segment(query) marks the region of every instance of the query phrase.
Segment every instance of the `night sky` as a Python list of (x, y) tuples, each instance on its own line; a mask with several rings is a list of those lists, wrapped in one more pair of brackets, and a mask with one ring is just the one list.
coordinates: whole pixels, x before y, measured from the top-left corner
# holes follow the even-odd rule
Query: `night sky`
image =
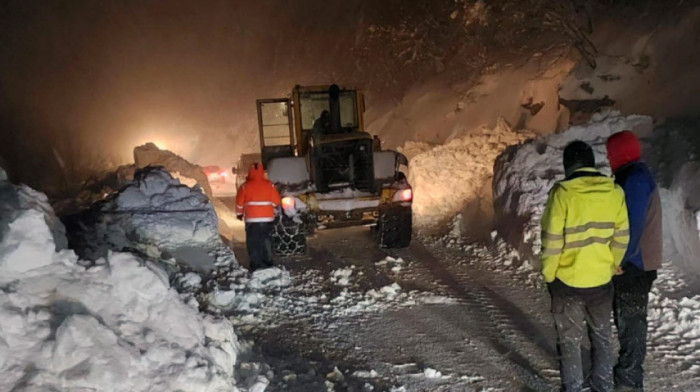
[(130, 162), (133, 146), (151, 140), (202, 165), (234, 163), (243, 150), (257, 150), (257, 125), (255, 121), (255, 99), (289, 94), (294, 84), (325, 84), (341, 78), (347, 82), (362, 84), (352, 60), (351, 47), (364, 31), (362, 1), (345, 1), (332, 4), (326, 1), (268, 1), (4, 1), (0, 7), (0, 73), (1, 155), (11, 171), (29, 181), (55, 175), (56, 163), (59, 159), (74, 170), (90, 166), (109, 166)]

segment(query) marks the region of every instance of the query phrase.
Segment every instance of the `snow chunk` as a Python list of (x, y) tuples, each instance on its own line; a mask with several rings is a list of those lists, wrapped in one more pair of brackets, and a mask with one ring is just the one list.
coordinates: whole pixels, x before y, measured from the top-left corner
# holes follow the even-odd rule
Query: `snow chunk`
[(424, 376), (429, 379), (442, 378), (442, 374), (440, 371), (430, 368), (426, 368), (424, 371)]
[(259, 269), (253, 272), (250, 282), (248, 283), (248, 287), (257, 290), (290, 286), (290, 276), (288, 271), (275, 267), (269, 267), (271, 268)]
[(34, 210), (26, 210), (21, 212), (17, 218), (9, 224), (9, 231), (5, 233), (0, 246), (0, 274), (3, 280), (10, 276), (37, 268), (43, 267), (53, 263), (53, 257), (55, 249), (54, 240), (41, 212)]
[(25, 185), (19, 185), (17, 186), (5, 181), (0, 181), (0, 239), (2, 239), (8, 229), (8, 225), (26, 210), (31, 210), (39, 212), (42, 216), (47, 226), (55, 246), (55, 250), (59, 250), (67, 248), (68, 244), (65, 228), (52, 209), (46, 196)]
[(340, 286), (348, 286), (350, 283), (350, 277), (353, 272), (352, 268), (348, 268), (338, 269), (331, 272), (331, 281), (336, 284)]

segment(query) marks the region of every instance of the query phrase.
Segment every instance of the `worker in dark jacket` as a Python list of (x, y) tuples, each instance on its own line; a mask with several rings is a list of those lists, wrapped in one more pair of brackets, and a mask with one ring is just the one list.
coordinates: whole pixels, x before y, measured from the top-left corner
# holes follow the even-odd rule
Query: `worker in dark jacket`
[(628, 236), (628, 220), (623, 191), (612, 179), (599, 173), (595, 168), (594, 154), (590, 146), (581, 141), (574, 141), (565, 147), (564, 156), (565, 179), (555, 184), (550, 192), (546, 208), (542, 218), (542, 273), (552, 298), (552, 309), (557, 335), (557, 347), (559, 355), (562, 391), (582, 392), (584, 380), (581, 352), (581, 340), (587, 325), (591, 346), (591, 361), (592, 367), (590, 383), (592, 391), (609, 392), (613, 390), (613, 354), (611, 317), (612, 313), (613, 287), (611, 280), (621, 262), (627, 248)]
[(607, 141), (607, 152), (616, 183), (622, 187), (625, 193), (630, 227), (630, 241), (621, 265), (623, 273), (614, 277), (613, 281), (615, 289), (614, 313), (620, 344), (619, 358), (614, 370), (616, 388), (622, 390), (643, 390), (643, 366), (646, 350), (647, 320), (647, 306), (652, 283), (656, 278), (662, 259), (662, 223), (660, 199), (658, 189), (649, 168), (640, 160), (641, 152), (639, 141), (631, 131), (622, 131), (611, 136)]

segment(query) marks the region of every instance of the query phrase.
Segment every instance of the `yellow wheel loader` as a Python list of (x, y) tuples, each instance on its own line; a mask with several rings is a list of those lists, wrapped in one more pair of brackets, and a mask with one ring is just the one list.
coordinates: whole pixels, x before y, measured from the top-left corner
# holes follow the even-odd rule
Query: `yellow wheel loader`
[(306, 249), (306, 237), (317, 229), (342, 227), (354, 225), (373, 225), (379, 247), (396, 248), (409, 246), (412, 233), (412, 191), (406, 176), (408, 162), (405, 156), (395, 151), (382, 151), (379, 139), (363, 130), (364, 97), (361, 90), (331, 86), (295, 86), (289, 98), (257, 100), (257, 106), (261, 148), (260, 157), (270, 179), (282, 195), (282, 212), (276, 220), (272, 241), (273, 250), (276, 254), (287, 255), (304, 253)]

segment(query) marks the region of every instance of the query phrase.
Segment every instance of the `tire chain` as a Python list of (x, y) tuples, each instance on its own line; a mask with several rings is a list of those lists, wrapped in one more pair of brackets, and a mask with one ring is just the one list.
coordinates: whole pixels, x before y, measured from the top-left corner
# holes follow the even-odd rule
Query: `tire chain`
[(272, 242), (272, 248), (275, 254), (285, 256), (301, 254), (305, 253), (306, 249), (306, 234), (303, 225), (297, 223), (290, 219), (282, 218), (278, 218), (275, 222), (271, 238)]

